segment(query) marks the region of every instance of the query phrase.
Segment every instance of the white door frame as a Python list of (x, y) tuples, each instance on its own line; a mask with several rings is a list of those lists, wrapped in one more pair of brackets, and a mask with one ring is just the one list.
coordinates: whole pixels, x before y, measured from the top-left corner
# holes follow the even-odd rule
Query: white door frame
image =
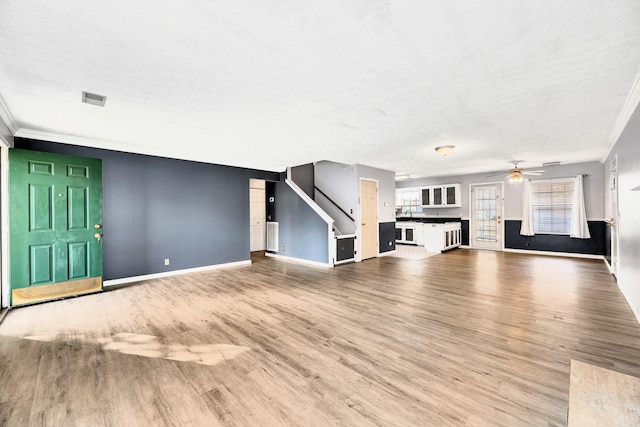
[(0, 307), (8, 307), (10, 299), (9, 272), (9, 235), (8, 237), (9, 228), (9, 161), (8, 157), (10, 145), (0, 134), (0, 144), (1, 148), (0, 165), (1, 180), (0, 193), (1, 222), (0, 224), (1, 256), (0, 263), (1, 267), (0, 276), (1, 283), (0, 290)]
[[(499, 251), (503, 251), (505, 247), (504, 204), (504, 182), (500, 181), (496, 182), (491, 182), (473, 183), (469, 184), (469, 247), (476, 249), (483, 249)], [(487, 186), (496, 186), (499, 193), (500, 207), (498, 211), (498, 241), (495, 248), (491, 248), (474, 246), (475, 228), (475, 216), (473, 202), (473, 191), (474, 187), (484, 187)]]
[(610, 198), (611, 218), (605, 221), (610, 228), (611, 240), (611, 248), (610, 246), (611, 258), (610, 269), (612, 274), (617, 277), (619, 246), (618, 232), (619, 220), (619, 200), (617, 162), (617, 154), (614, 154), (610, 162), (610, 177), (609, 188), (611, 191)]
[[(357, 252), (355, 256), (355, 262), (359, 262), (362, 261), (362, 207), (361, 199), (362, 181), (368, 181), (375, 182), (376, 186), (376, 245), (379, 240), (379, 233), (378, 212), (378, 197), (379, 181), (376, 179), (368, 178), (364, 178), (360, 177), (358, 183), (358, 206), (356, 220), (356, 232)], [(379, 246), (378, 248), (376, 257), (379, 256)]]
[[(249, 223), (250, 229), (250, 252), (256, 248), (252, 248), (253, 240), (253, 230), (252, 217), (253, 195), (252, 197), (253, 191), (251, 190), (262, 190), (264, 193), (264, 198), (263, 209), (265, 210), (264, 225), (264, 237), (264, 248), (259, 250), (266, 250), (266, 181), (261, 179), (257, 179), (251, 178), (249, 185), (249, 213), (250, 219)], [(261, 185), (257, 182), (261, 182), (263, 186), (261, 187), (255, 185)]]

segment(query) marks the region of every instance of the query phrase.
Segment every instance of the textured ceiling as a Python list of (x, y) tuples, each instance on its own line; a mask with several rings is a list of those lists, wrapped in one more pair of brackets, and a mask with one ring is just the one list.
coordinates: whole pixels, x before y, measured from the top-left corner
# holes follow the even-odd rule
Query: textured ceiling
[[(19, 135), (120, 150), (277, 171), (290, 166), (326, 159), (346, 163), (361, 163), (418, 177), (506, 170), (510, 159), (524, 160), (523, 167), (535, 167), (546, 161), (579, 162), (605, 158), (633, 98), (640, 70), (640, 1), (444, 1), (360, 0), (282, 1), (196, 0), (192, 1), (0, 0), (0, 94), (12, 117), (5, 118)], [(80, 103), (82, 90), (108, 96), (105, 108)], [(434, 146), (455, 144), (454, 153), (445, 159), (435, 154)]]

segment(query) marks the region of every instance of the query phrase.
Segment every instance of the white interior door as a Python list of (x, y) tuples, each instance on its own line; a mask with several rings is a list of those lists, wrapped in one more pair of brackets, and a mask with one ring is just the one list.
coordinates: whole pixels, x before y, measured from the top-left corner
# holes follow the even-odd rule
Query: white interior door
[(250, 187), (250, 252), (266, 250), (266, 194), (265, 181), (252, 179), (251, 178)]
[(502, 207), (503, 203), (502, 184), (488, 184), (474, 185), (470, 186), (471, 196), (470, 216), (471, 220), (470, 235), (470, 247), (481, 249), (499, 250), (503, 250), (503, 234)]

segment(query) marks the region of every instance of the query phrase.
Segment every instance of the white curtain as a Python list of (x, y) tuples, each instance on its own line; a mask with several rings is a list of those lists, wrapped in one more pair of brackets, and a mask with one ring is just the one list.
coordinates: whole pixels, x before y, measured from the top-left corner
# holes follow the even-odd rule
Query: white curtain
[(531, 191), (531, 181), (526, 178), (523, 182), (523, 189), (522, 222), (521, 227), (520, 234), (524, 236), (534, 236), (533, 217), (533, 209)]
[(579, 174), (575, 179), (572, 202), (572, 213), (570, 235), (571, 238), (589, 239), (590, 237), (584, 200), (584, 192), (583, 188), (584, 176)]

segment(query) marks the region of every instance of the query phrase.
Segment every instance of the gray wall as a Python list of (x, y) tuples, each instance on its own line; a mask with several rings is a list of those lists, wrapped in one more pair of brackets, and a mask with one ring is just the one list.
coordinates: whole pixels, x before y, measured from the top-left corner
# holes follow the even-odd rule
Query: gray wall
[[(378, 223), (395, 222), (395, 172), (358, 164), (350, 165), (328, 161), (320, 161), (315, 164), (315, 178), (316, 186), (325, 193), (346, 211), (355, 219), (359, 218), (359, 188), (361, 177), (378, 181)], [(341, 213), (321, 195), (316, 194), (315, 200), (334, 220), (336, 225), (340, 231), (346, 234), (355, 233), (358, 225)]]
[[(522, 219), (522, 184), (512, 184), (503, 179), (507, 174), (508, 164), (504, 172), (488, 173), (446, 177), (428, 178), (400, 181), (396, 184), (397, 188), (417, 187), (430, 185), (456, 183), (461, 183), (461, 208), (440, 208), (426, 209), (423, 215), (429, 217), (460, 217), (469, 220), (469, 185), (493, 182), (504, 182), (504, 219)], [(589, 175), (585, 180), (585, 202), (587, 215), (590, 220), (600, 220), (604, 219), (603, 202), (603, 171), (601, 162), (589, 162), (576, 164), (561, 165), (544, 168), (545, 172), (541, 177), (531, 176), (531, 180), (540, 179), (565, 178), (581, 174)]]
[(313, 199), (315, 191), (314, 188), (315, 182), (314, 173), (314, 166), (312, 162), (308, 164), (292, 167), (290, 168), (291, 176), (292, 181), (296, 183), (307, 195)]
[[(359, 193), (356, 169), (354, 166), (328, 161), (320, 161), (315, 163), (315, 184), (320, 190), (326, 194), (337, 204), (354, 218), (356, 217), (358, 206), (358, 197)], [(356, 232), (356, 223), (348, 218), (337, 209), (320, 194), (316, 194), (314, 199), (318, 205), (334, 219), (335, 225), (343, 234), (352, 234)]]
[(378, 181), (378, 222), (395, 222), (395, 172), (385, 170), (363, 165), (355, 164), (357, 179), (363, 178), (374, 179)]
[[(250, 259), (249, 196), (249, 178), (278, 180), (280, 174), (269, 172), (134, 154), (16, 138), (15, 145), (19, 148), (103, 159), (104, 280), (108, 280), (246, 260)], [(170, 258), (170, 266), (164, 266), (164, 258)]]
[(279, 225), (279, 255), (323, 263), (329, 263), (328, 246), (328, 224), (301, 198), (285, 182), (276, 182), (275, 187), (275, 218)]
[(617, 142), (611, 151), (603, 166), (603, 177), (602, 186), (606, 188), (604, 201), (605, 217), (613, 217), (611, 206), (611, 192), (609, 186), (610, 161), (613, 155), (617, 154), (618, 186), (618, 209), (619, 213), (618, 224), (619, 250), (617, 279), (620, 288), (639, 321), (640, 319), (640, 191), (631, 191), (631, 189), (640, 186), (640, 107), (637, 107)]

